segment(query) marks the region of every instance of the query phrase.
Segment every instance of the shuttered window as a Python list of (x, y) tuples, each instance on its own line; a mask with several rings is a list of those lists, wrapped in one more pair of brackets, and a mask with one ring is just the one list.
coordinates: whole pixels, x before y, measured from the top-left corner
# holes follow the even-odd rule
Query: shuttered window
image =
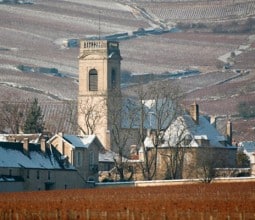
[(94, 69), (93, 69), (89, 71), (89, 91), (97, 91), (98, 89), (98, 75), (96, 70)]

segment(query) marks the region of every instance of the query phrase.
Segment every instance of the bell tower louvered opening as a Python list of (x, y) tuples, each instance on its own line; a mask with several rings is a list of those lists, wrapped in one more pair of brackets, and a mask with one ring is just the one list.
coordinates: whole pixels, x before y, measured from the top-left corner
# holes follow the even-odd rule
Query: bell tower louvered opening
[(98, 91), (98, 74), (96, 70), (94, 69), (93, 69), (89, 71), (89, 91)]

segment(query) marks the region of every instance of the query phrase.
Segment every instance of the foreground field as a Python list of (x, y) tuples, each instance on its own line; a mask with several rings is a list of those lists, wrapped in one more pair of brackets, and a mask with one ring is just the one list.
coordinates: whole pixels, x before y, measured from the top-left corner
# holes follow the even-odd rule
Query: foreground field
[(255, 219), (255, 212), (254, 208), (255, 196), (255, 182), (242, 182), (238, 183), (226, 183), (196, 184), (168, 186), (125, 188), (91, 189), (42, 192), (14, 193), (6, 193), (0, 195), (0, 219), (112, 219), (181, 219)]

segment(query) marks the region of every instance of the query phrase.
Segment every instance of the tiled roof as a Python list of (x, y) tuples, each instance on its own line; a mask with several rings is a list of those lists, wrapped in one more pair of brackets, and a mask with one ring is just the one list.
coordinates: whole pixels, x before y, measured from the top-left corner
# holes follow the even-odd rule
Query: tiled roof
[(29, 144), (29, 151), (27, 152), (23, 151), (22, 145), (21, 143), (9, 142), (0, 142), (0, 167), (17, 168), (27, 168), (48, 169), (62, 169), (62, 168), (55, 157), (54, 156), (49, 149), (45, 152), (40, 151), (40, 147), (36, 144)]

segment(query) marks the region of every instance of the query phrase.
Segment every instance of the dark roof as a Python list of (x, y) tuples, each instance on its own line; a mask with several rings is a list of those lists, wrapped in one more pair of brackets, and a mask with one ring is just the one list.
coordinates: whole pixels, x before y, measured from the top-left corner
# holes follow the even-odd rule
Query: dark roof
[[(0, 142), (0, 167), (17, 168), (27, 168), (34, 169), (32, 168), (41, 169), (63, 169), (56, 155), (54, 155), (49, 147), (46, 151), (47, 152), (42, 152), (40, 149), (40, 145), (38, 144), (33, 144), (29, 143), (29, 150), (27, 151), (23, 150), (23, 145), (22, 143), (10, 142)], [(67, 169), (73, 169), (73, 167), (64, 167)]]

